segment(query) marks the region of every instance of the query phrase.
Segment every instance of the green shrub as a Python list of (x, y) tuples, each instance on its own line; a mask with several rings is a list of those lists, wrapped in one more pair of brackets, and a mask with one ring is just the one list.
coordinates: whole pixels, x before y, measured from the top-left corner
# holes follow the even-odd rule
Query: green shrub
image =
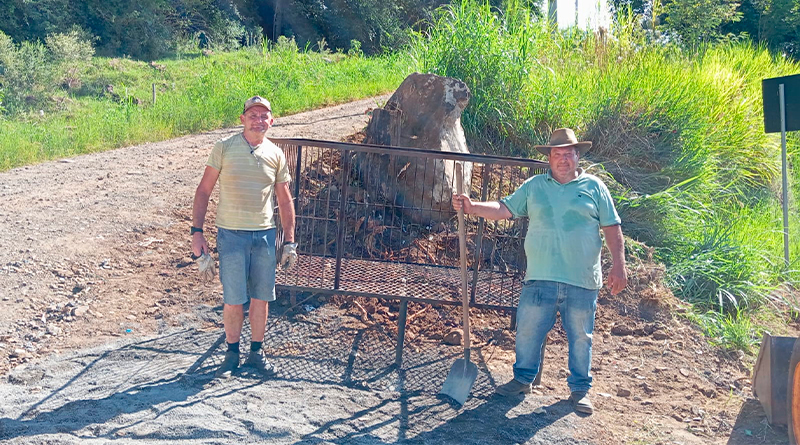
[(677, 296), (700, 307), (725, 312), (736, 308), (752, 306), (763, 300), (769, 289), (762, 285), (770, 283), (770, 277), (760, 276), (764, 270), (756, 263), (763, 258), (763, 253), (753, 246), (747, 246), (732, 239), (734, 234), (733, 225), (712, 221), (700, 226), (700, 233), (697, 237), (681, 244), (676, 240), (672, 240), (672, 246), (660, 249), (660, 255), (669, 266), (668, 273), (669, 283)]
[(93, 44), (80, 29), (74, 29), (67, 33), (58, 33), (48, 35), (45, 41), (53, 65), (55, 82), (65, 89), (79, 89), (82, 84), (82, 78), (90, 66), (94, 52)]
[(211, 39), (211, 47), (217, 50), (222, 50), (226, 51), (235, 50), (241, 47), (246, 33), (245, 27), (240, 23), (229, 18), (225, 18), (216, 22), (210, 27), (209, 32)]
[(353, 38), (350, 42), (350, 48), (347, 53), (349, 57), (362, 57), (365, 55), (364, 54), (361, 48), (361, 42)]
[(752, 322), (749, 315), (738, 310), (730, 314), (722, 314), (713, 311), (694, 313), (689, 313), (689, 319), (698, 324), (711, 344), (730, 350), (740, 350), (748, 354), (753, 354), (755, 347), (763, 334), (763, 329)]
[(86, 63), (90, 62), (95, 52), (91, 39), (88, 35), (79, 28), (74, 28), (67, 33), (56, 33), (48, 35), (45, 40), (45, 44), (49, 51), (53, 60), (59, 63)]
[[(16, 48), (11, 38), (0, 30), (0, 76), (5, 76), (10, 66), (16, 63)], [(4, 83), (0, 83), (0, 87), (2, 87)]]
[(85, 33), (75, 27), (67, 33), (56, 33), (48, 35), (44, 44), (37, 42), (24, 42), (16, 46), (8, 36), (0, 32), (0, 86), (6, 99), (5, 112), (14, 114), (32, 110), (52, 110), (64, 102), (57, 99), (62, 93), (62, 89), (77, 89), (81, 87), (83, 76), (90, 67), (94, 51), (91, 41), (86, 40)]
[(6, 100), (6, 108), (12, 113), (28, 109), (34, 109), (45, 106), (46, 96), (52, 89), (52, 67), (50, 63), (46, 47), (39, 42), (24, 42), (18, 46), (0, 43), (0, 64), (2, 64), (2, 75), (0, 79)]

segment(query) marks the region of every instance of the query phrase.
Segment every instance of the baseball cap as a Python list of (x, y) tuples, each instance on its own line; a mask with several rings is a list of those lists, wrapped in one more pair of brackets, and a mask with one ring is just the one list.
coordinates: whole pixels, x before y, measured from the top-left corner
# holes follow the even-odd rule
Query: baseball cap
[(253, 96), (246, 101), (244, 105), (243, 114), (249, 109), (255, 106), (262, 106), (267, 108), (267, 110), (271, 112), (271, 105), (269, 101), (260, 96)]

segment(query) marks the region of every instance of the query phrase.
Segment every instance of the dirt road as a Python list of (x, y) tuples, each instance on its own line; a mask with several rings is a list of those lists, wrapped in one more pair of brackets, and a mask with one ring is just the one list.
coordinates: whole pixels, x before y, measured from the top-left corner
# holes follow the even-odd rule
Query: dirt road
[[(205, 302), (216, 303), (213, 297), (216, 288), (201, 288), (199, 300), (194, 280), (176, 280), (174, 276), (187, 277), (183, 268), (191, 263), (188, 249), (191, 202), (211, 146), (218, 140), (242, 130), (232, 128), (20, 168), (0, 174), (0, 298), (8, 310), (0, 312), (0, 340), (4, 353), (0, 357), (0, 372), (25, 358), (68, 348), (97, 344), (119, 335), (156, 333), (169, 326), (182, 325), (181, 320), (171, 318), (173, 305), (178, 316), (190, 305)], [(338, 140), (363, 128), (368, 118), (365, 112), (388, 98), (382, 97), (278, 119), (269, 136)]]
[[(543, 386), (525, 399), (502, 400), (492, 396), (494, 387), (510, 378), (514, 336), (506, 330), (509, 320), (498, 314), (481, 314), (475, 327), (496, 333), (497, 341), (479, 343), (473, 356), (481, 368), (472, 396), (463, 408), (435, 396), (459, 350), (422, 337), (408, 343), (402, 367), (394, 367), (394, 339), (384, 330), (350, 316), (347, 307), (313, 300), (299, 312), (281, 314), (286, 304), (276, 304), (265, 349), (280, 369), (277, 377), (263, 382), (244, 372), (224, 381), (210, 379), (221, 358), (220, 285), (199, 283), (188, 245), (192, 196), (213, 142), (241, 130), (233, 128), (16, 169), (0, 174), (0, 299), (7, 310), (0, 312), (0, 373), (7, 378), (0, 386), (0, 439), (12, 443), (283, 443), (477, 443), (486, 444), (749, 443), (755, 434), (763, 444), (786, 443), (785, 434), (765, 425), (758, 403), (748, 396), (748, 370), (739, 359), (713, 350), (689, 325), (670, 316), (674, 303), (667, 291), (650, 283), (659, 272), (652, 265), (632, 264), (632, 290), (613, 300), (601, 293), (595, 340), (596, 414), (587, 418), (574, 414), (565, 399), (566, 341), (559, 330), (551, 335)], [(340, 140), (365, 127), (367, 108), (383, 105), (382, 97), (278, 119), (269, 136)]]

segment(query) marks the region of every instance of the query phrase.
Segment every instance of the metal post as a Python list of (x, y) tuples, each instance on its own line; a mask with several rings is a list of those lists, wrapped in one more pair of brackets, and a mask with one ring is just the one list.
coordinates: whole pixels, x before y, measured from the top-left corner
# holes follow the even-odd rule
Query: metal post
[(784, 84), (780, 84), (779, 89), (780, 113), (781, 127), (782, 165), (782, 190), (783, 224), (784, 246), (784, 259), (787, 266), (790, 264), (789, 251), (789, 242), (788, 187), (788, 166), (786, 140), (786, 120), (785, 107)]
[(296, 214), (299, 214), (299, 208), (300, 200), (299, 202), (300, 184), (301, 167), (302, 159), (302, 151), (303, 147), (298, 144), (297, 151), (296, 164), (294, 182), (294, 192), (295, 210)]
[(342, 258), (344, 251), (344, 242), (346, 223), (347, 196), (350, 171), (350, 150), (343, 150), (342, 155), (342, 164), (341, 189), (339, 214), (337, 218), (337, 234), (336, 259), (334, 285), (334, 289), (339, 289), (340, 285), (341, 266)]
[(407, 316), (408, 300), (404, 299), (400, 303), (400, 309), (398, 319), (398, 334), (396, 350), (396, 358), (395, 363), (397, 368), (401, 368), (402, 362), (402, 353), (404, 345), (404, 340)]
[(152, 85), (152, 102), (154, 106), (156, 103), (156, 86), (154, 82)]
[[(477, 285), (479, 268), (482, 261), (482, 249), (483, 235), (485, 222), (485, 218), (479, 218), (479, 223), (476, 240), (476, 245), (473, 269), (473, 279), (471, 285), (470, 301), (472, 305), (476, 303), (476, 297)], [(488, 182), (489, 176), (488, 169), (488, 164), (484, 164), (482, 175), (481, 196), (481, 201), (483, 202), (487, 200), (488, 192)], [(473, 163), (473, 173), (475, 170)]]

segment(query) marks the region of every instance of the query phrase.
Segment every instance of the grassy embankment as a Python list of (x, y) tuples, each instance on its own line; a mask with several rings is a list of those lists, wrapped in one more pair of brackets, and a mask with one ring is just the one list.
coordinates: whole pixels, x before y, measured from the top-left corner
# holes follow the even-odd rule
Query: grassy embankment
[[(780, 137), (764, 134), (760, 79), (800, 72), (800, 66), (746, 44), (721, 44), (692, 50), (649, 41), (633, 17), (621, 17), (608, 36), (572, 31), (555, 31), (511, 5), (503, 15), (473, 0), (465, 0), (461, 5), (439, 11), (428, 34), (419, 36), (412, 51), (418, 70), (459, 78), (468, 84), (474, 95), (462, 121), (474, 148), (505, 154), (535, 156), (532, 145), (545, 142), (552, 128), (571, 127), (596, 144), (587, 157), (594, 172), (603, 174), (616, 198), (626, 235), (656, 248), (656, 257), (667, 265), (668, 282), (674, 293), (694, 306), (689, 316), (699, 323), (713, 341), (732, 348), (750, 351), (766, 325), (775, 328), (797, 315), (775, 291), (780, 285), (797, 283), (800, 242), (797, 202), (791, 198), (791, 266), (784, 266), (780, 188)], [(800, 168), (790, 171), (791, 196), (800, 191)], [(791, 160), (800, 155), (800, 140), (795, 133), (789, 140)], [(629, 243), (628, 254), (636, 254), (634, 243)]]
[[(180, 135), (238, 124), (242, 101), (256, 93), (268, 97), (277, 116), (367, 97), (391, 91), (402, 81), (409, 63), (401, 56), (368, 58), (355, 54), (348, 55), (298, 50), (292, 41), (284, 41), (270, 48), (252, 47), (229, 53), (215, 53), (205, 57), (199, 53), (185, 54), (179, 59), (161, 60), (152, 64), (128, 59), (93, 58), (81, 71), (80, 87), (66, 92), (60, 89), (39, 94), (47, 96), (48, 108), (41, 115), (37, 109), (0, 117), (0, 171), (19, 166), (137, 143), (162, 140)], [(156, 105), (152, 104), (152, 83), (157, 87)], [(119, 98), (104, 92), (106, 85), (113, 85), (113, 91)]]

